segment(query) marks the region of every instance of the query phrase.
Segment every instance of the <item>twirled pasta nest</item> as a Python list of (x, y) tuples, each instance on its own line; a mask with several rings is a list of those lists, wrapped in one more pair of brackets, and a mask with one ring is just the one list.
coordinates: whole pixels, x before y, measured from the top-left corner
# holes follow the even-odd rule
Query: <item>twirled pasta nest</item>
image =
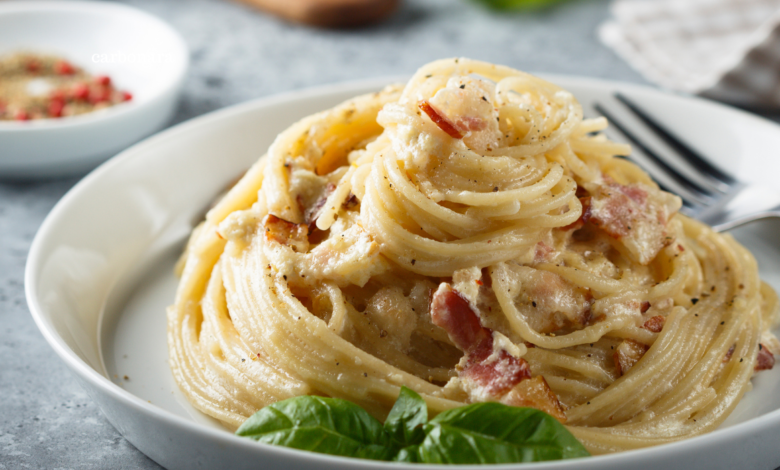
[(505, 67), (463, 59), (437, 61), (421, 68), (405, 87), (393, 86), (304, 119), (279, 135), (266, 154), (223, 196), (193, 233), (181, 262), (181, 281), (168, 317), (170, 360), (174, 378), (195, 407), (233, 428), (264, 405), (297, 395), (316, 394), (349, 399), (383, 418), (403, 384), (422, 395), (432, 414), (469, 402), (490, 400), (542, 409), (563, 421), (592, 452), (602, 453), (669, 442), (712, 430), (727, 417), (747, 389), (755, 369), (771, 368), (780, 346), (768, 330), (776, 322), (777, 298), (759, 279), (755, 259), (739, 243), (679, 214), (680, 199), (663, 191), (640, 169), (621, 157), (631, 149), (604, 138), (605, 119), (583, 120), (581, 108), (571, 94), (539, 78)]

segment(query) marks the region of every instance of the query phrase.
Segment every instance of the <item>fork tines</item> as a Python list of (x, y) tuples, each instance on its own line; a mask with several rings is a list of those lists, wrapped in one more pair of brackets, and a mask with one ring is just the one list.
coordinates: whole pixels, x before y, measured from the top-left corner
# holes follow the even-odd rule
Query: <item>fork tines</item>
[(611, 127), (623, 135), (635, 147), (631, 159), (651, 175), (662, 189), (679, 195), (684, 200), (683, 212), (693, 215), (705, 208), (714, 204), (730, 193), (738, 181), (718, 168), (684, 142), (634, 102), (621, 93), (615, 93), (616, 102), (608, 108), (603, 103), (595, 103), (592, 108), (610, 121)]

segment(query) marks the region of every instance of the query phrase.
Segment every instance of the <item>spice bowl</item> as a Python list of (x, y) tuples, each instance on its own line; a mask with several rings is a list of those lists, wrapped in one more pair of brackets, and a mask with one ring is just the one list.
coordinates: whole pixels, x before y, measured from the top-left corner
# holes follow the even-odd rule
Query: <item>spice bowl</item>
[[(188, 50), (181, 36), (163, 21), (138, 9), (118, 4), (83, 1), (0, 1), (0, 58), (19, 53), (39, 54), (61, 58), (63, 62), (83, 71), (105, 87), (110, 82), (114, 98), (112, 106), (98, 105), (97, 110), (71, 116), (41, 119), (0, 120), (0, 180), (27, 179), (66, 176), (84, 173), (130, 145), (164, 127), (174, 115), (189, 62)], [(0, 88), (4, 81), (0, 75)]]

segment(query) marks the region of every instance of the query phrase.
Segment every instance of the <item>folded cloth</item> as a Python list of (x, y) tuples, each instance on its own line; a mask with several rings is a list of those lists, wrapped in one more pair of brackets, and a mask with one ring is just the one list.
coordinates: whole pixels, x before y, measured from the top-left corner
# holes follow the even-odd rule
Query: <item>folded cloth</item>
[(738, 105), (768, 108), (780, 108), (780, 0), (616, 0), (612, 6), (613, 18), (599, 27), (600, 39), (649, 80), (670, 89), (699, 94)]

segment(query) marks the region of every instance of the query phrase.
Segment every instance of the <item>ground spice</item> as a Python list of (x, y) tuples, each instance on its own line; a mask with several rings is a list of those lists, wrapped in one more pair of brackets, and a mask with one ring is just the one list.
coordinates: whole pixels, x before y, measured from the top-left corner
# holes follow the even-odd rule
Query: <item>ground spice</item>
[(132, 99), (132, 94), (126, 91), (117, 90), (108, 76), (92, 76), (80, 68), (57, 56), (25, 52), (0, 57), (0, 120), (12, 120), (23, 121), (35, 119), (58, 118), (83, 114), (106, 108)]

